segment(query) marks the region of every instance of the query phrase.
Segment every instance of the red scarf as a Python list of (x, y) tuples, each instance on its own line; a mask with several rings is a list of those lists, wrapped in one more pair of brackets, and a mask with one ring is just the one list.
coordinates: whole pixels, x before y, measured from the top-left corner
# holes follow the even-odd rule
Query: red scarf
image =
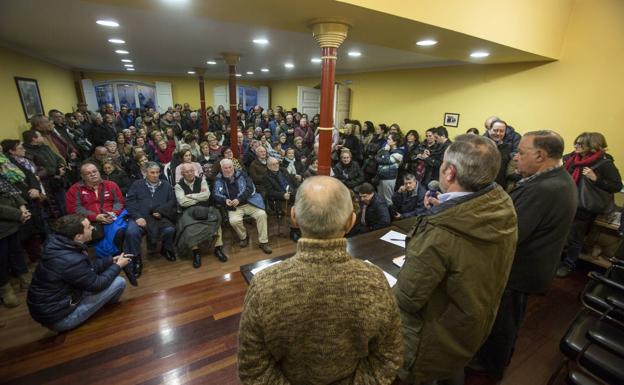
[(590, 166), (603, 157), (604, 154), (603, 151), (598, 151), (586, 155), (583, 157), (580, 153), (575, 153), (568, 158), (565, 163), (565, 168), (571, 173), (572, 177), (576, 184), (578, 184), (580, 180), (582, 173), (582, 168)]

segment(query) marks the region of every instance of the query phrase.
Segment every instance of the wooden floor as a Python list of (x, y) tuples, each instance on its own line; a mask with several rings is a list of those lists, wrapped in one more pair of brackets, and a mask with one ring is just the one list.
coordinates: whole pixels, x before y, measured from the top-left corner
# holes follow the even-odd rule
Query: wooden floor
[[(223, 265), (207, 254), (202, 269), (193, 269), (188, 260), (171, 263), (158, 258), (148, 261), (139, 288), (128, 287), (121, 303), (105, 307), (84, 325), (73, 331), (55, 336), (31, 321), (24, 305), (14, 309), (2, 309), (0, 316), (0, 336), (2, 343), (0, 350), (0, 384), (177, 384), (239, 384), (236, 372), (237, 333), (241, 307), (247, 286), (237, 266), (267, 257), (253, 244), (243, 251), (226, 239), (226, 249), (232, 259)], [(522, 328), (514, 357), (502, 384), (517, 385), (544, 384), (559, 361), (558, 343), (579, 308), (577, 296), (585, 282), (584, 274), (575, 272), (569, 279), (556, 281), (547, 295), (531, 297), (525, 322)], [(295, 245), (286, 238), (274, 236), (271, 240), (275, 256), (294, 252)], [(466, 385), (485, 385), (494, 383), (482, 377), (468, 377)]]

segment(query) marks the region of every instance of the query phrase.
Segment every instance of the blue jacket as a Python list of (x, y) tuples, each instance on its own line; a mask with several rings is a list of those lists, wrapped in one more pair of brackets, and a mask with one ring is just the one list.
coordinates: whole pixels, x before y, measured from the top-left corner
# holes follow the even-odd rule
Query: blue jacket
[(393, 214), (397, 213), (401, 214), (401, 218), (413, 217), (425, 213), (426, 209), (424, 206), (424, 198), (426, 194), (426, 190), (419, 181), (416, 187), (412, 192), (395, 192), (392, 196), (392, 203), (391, 210)]
[(391, 151), (388, 151), (383, 148), (376, 154), (376, 160), (378, 164), (378, 168), (377, 173), (378, 177), (382, 180), (393, 180), (397, 178), (400, 164), (401, 164), (403, 157), (402, 151), (397, 148)]
[[(258, 193), (252, 180), (245, 174), (239, 171), (235, 171), (233, 179), (231, 182), (220, 173), (217, 176), (214, 185), (214, 197), (215, 201), (224, 206), (227, 199), (238, 199), (240, 205), (248, 203), (256, 207), (265, 210), (265, 205), (262, 196)], [(238, 188), (238, 194), (235, 196), (230, 196), (228, 185), (232, 185), (235, 184)]]
[(99, 258), (106, 258), (110, 256), (116, 255), (119, 251), (114, 241), (116, 235), (118, 231), (127, 229), (128, 225), (127, 220), (128, 211), (124, 209), (111, 224), (105, 225), (103, 226), (104, 236), (95, 247), (96, 256)]
[(112, 258), (98, 259), (93, 262), (88, 257), (86, 244), (79, 243), (59, 234), (51, 234), (43, 247), (43, 255), (34, 273), (27, 297), (28, 308), (33, 319), (45, 326), (53, 324), (61, 320), (74, 311), (77, 303), (81, 300), (84, 291), (95, 292), (100, 292), (109, 287), (120, 271), (120, 267), (112, 262)]
[(130, 218), (135, 220), (141, 218), (148, 219), (154, 211), (170, 210), (176, 207), (177, 203), (173, 189), (167, 181), (161, 180), (161, 184), (157, 187), (153, 198), (147, 186), (145, 179), (141, 179), (134, 182), (128, 191), (125, 204)]

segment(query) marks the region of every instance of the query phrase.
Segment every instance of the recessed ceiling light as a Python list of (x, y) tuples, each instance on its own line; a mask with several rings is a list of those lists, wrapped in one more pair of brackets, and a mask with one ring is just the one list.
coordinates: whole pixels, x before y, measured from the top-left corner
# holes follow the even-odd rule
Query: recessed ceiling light
[(125, 41), (124, 40), (112, 38), (113, 39), (108, 39), (109, 42), (115, 44), (125, 44)]
[(286, 63), (285, 62), (284, 67), (290, 69), (294, 68), (294, 64), (292, 63)]
[(132, 64), (124, 64), (125, 67), (134, 67), (134, 65)]
[(262, 67), (261, 72), (269, 72), (269, 69), (267, 68), (263, 68)]
[(242, 77), (242, 74), (237, 74), (239, 73), (235, 74), (236, 77)]
[(128, 63), (132, 63), (132, 60), (128, 59), (121, 59), (121, 62)]
[(215, 65), (217, 64), (216, 61), (214, 61), (210, 60), (212, 61), (207, 61), (207, 64), (211, 65)]
[(322, 59), (318, 58), (313, 58), (312, 57), (311, 62), (316, 63), (321, 63), (322, 61)]
[(116, 50), (115, 52), (118, 54), (129, 54), (129, 52), (125, 50)]
[(426, 40), (421, 40), (416, 43), (419, 46), (432, 46), (437, 44), (437, 41), (435, 40), (428, 39)]
[(135, 71), (135, 69), (133, 68), (126, 68), (127, 71)]
[(253, 43), (257, 44), (264, 45), (269, 43), (269, 40), (265, 38), (258, 38), (253, 40)]
[(248, 75), (252, 75), (255, 73), (252, 71), (247, 71), (246, 74)]
[(469, 55), (473, 58), (482, 58), (487, 57), (491, 54), (489, 52), (483, 51), (476, 51), (474, 52), (473, 52)]
[(195, 74), (195, 71), (187, 71), (188, 74)]
[(348, 54), (348, 56), (353, 57), (359, 57), (361, 56), (361, 52), (357, 51), (349, 51)]
[(96, 22), (98, 25), (110, 27), (119, 27), (119, 23), (116, 22), (111, 20), (97, 20)]

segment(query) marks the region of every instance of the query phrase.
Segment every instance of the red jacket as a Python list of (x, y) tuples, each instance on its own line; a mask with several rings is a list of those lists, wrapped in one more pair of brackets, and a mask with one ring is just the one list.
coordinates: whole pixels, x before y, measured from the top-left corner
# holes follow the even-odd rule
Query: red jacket
[(97, 188), (98, 192), (103, 190), (103, 207), (100, 211), (100, 198), (94, 189), (84, 184), (84, 182), (80, 181), (72, 185), (66, 193), (66, 206), (68, 214), (81, 214), (88, 218), (90, 221), (94, 221), (98, 214), (106, 212), (113, 212), (117, 215), (124, 209), (124, 198), (118, 185), (114, 182), (106, 180), (102, 180)]

